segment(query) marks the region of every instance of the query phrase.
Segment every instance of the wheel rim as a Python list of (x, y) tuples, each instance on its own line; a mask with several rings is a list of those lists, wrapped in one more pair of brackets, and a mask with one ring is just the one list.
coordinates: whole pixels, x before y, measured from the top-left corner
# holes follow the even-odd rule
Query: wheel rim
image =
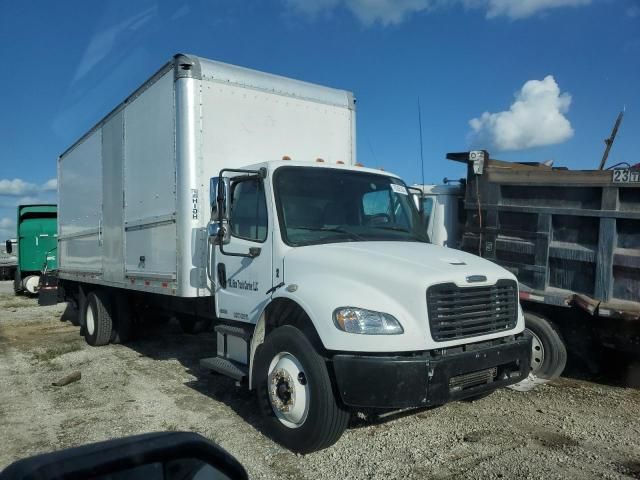
[(93, 309), (91, 305), (88, 305), (86, 310), (85, 327), (86, 325), (87, 332), (89, 335), (93, 335), (95, 330), (95, 321), (94, 316)]
[(281, 352), (272, 359), (268, 372), (268, 384), (269, 398), (273, 411), (280, 422), (290, 428), (296, 428), (302, 425), (307, 418), (309, 406), (309, 386), (303, 366), (297, 358), (288, 352)]
[(39, 281), (39, 276), (32, 275), (32, 276), (27, 277), (24, 281), (24, 286), (27, 291), (31, 294), (33, 294), (37, 293), (38, 289)]
[(531, 371), (535, 375), (537, 374), (543, 365), (545, 356), (544, 347), (540, 337), (531, 330), (527, 328), (525, 331), (531, 337), (532, 341)]

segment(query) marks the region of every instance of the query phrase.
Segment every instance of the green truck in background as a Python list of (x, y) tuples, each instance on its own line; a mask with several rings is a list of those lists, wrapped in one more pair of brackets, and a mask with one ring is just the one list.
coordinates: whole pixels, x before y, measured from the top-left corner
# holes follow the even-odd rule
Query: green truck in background
[[(14, 280), (14, 290), (16, 294), (24, 292), (34, 295), (39, 291), (40, 276), (47, 271), (57, 268), (57, 206), (53, 204), (39, 204), (37, 205), (24, 205), (18, 206), (17, 213), (17, 253), (18, 260)], [(14, 245), (8, 240), (6, 246), (7, 253), (13, 253)]]

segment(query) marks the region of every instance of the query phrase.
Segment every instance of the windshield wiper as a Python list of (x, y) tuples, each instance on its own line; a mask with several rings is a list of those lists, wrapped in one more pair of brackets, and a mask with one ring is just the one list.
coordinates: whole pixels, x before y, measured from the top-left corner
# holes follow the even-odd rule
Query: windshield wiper
[(289, 227), (292, 228), (299, 229), (308, 231), (327, 232), (332, 232), (344, 234), (348, 235), (352, 238), (356, 240), (363, 240), (365, 238), (353, 232), (343, 229), (339, 227), (323, 227), (319, 228), (313, 227), (303, 227), (297, 226), (295, 227)]
[(411, 231), (401, 227), (386, 225), (376, 225), (371, 227), (373, 228), (389, 230), (397, 231), (407, 233), (412, 233)]
[(389, 230), (405, 233), (410, 235), (411, 240), (419, 242), (430, 243), (428, 236), (424, 239), (420, 238), (420, 236), (411, 231), (404, 228), (395, 226), (387, 225), (379, 225), (371, 227), (380, 229)]

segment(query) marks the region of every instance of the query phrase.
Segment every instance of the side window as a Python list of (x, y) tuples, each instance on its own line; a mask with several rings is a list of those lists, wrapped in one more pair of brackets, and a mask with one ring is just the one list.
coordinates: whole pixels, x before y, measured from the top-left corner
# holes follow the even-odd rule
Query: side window
[(432, 197), (424, 197), (422, 201), (423, 201), (424, 221), (425, 226), (429, 225), (430, 218), (432, 213), (434, 201)]
[(258, 180), (253, 179), (239, 182), (233, 185), (232, 190), (232, 197), (230, 221), (231, 230), (231, 234), (236, 237), (259, 242), (265, 241), (267, 236), (267, 212), (265, 200), (265, 195), (262, 182)]
[(400, 201), (399, 195), (391, 192), (389, 188), (365, 193), (362, 198), (365, 221), (370, 224), (381, 224), (390, 223), (397, 226), (408, 227), (410, 223), (405, 208)]
[(365, 216), (370, 217), (384, 215), (386, 215), (389, 219), (391, 214), (390, 194), (388, 189), (383, 190), (373, 191), (364, 194), (362, 199), (363, 203), (363, 209)]

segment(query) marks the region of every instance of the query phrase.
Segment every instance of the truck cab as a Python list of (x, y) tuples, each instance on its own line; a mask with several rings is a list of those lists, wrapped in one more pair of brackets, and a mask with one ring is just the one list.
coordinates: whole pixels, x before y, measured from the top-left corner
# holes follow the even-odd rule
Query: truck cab
[[(528, 377), (530, 340), (522, 335), (524, 324), (515, 277), (501, 267), (467, 253), (431, 244), (423, 228), (424, 220), (403, 180), (392, 174), (362, 167), (285, 160), (258, 164), (211, 179), (212, 220), (209, 229), (212, 283), (215, 287), (215, 309), (218, 320), (218, 356), (202, 360), (202, 366), (247, 382), (250, 389), (256, 389), (271, 430), (278, 440), (297, 449), (313, 450), (332, 442), (338, 430), (345, 429), (349, 409), (395, 409), (443, 404), (452, 400), (479, 396)], [(326, 422), (335, 417), (334, 430), (322, 432)], [(323, 438), (302, 440), (319, 428)], [(436, 200), (432, 214), (440, 211)], [(322, 413), (315, 411), (321, 403)]]
[[(55, 204), (40, 204), (38, 205), (19, 205), (17, 211), (17, 242), (15, 246), (18, 259), (14, 279), (14, 290), (16, 294), (24, 292), (35, 296), (39, 291), (40, 276), (49, 269), (55, 269), (57, 264), (56, 256), (57, 244), (57, 209)], [(13, 253), (13, 245), (7, 242), (8, 253)]]

